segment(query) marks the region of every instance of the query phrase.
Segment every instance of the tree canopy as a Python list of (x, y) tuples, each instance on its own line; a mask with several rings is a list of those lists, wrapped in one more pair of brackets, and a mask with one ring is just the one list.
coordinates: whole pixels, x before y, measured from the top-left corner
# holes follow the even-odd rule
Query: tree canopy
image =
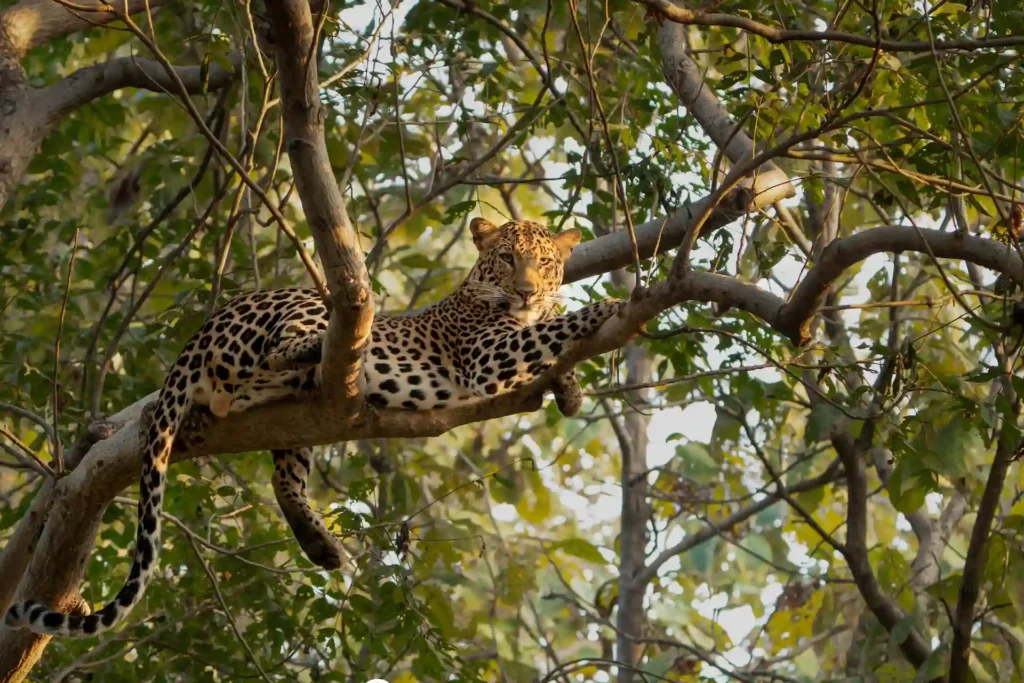
[[(160, 573), (124, 627), (97, 639), (53, 640), (0, 626), (0, 680), (599, 681), (1024, 681), (1024, 483), (1020, 455), (1024, 176), (1024, 15), (1017, 1), (732, 0), (688, 8), (668, 0), (407, 0), (402, 4), (269, 0), (262, 3), (0, 0), (0, 611), (16, 599), (38, 598), (58, 609), (106, 603), (124, 583), (135, 533), (135, 491), (144, 412), (181, 347), (218, 305), (253, 289), (315, 284), (333, 305), (323, 392), (194, 427), (170, 472)], [(582, 414), (567, 419), (543, 395), (550, 379), (471, 409), (410, 413), (371, 410), (360, 400), (358, 345), (376, 311), (405, 311), (431, 304), (455, 289), (476, 256), (467, 228), (472, 217), (539, 220), (586, 234), (566, 269), (566, 307), (613, 296), (631, 303), (556, 370), (575, 363), (587, 398)], [(317, 446), (310, 497), (352, 554), (340, 571), (324, 572), (304, 558), (272, 500), (268, 447)]]

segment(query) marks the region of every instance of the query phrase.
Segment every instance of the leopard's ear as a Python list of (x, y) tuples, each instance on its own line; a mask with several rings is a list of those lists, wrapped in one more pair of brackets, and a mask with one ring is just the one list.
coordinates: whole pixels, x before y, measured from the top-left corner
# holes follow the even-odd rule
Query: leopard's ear
[(500, 228), (487, 219), (480, 217), (475, 217), (470, 224), (470, 228), (474, 243), (479, 251), (483, 252), (490, 248), (494, 244), (501, 233)]
[(552, 240), (559, 250), (563, 260), (567, 260), (571, 254), (574, 247), (581, 241), (582, 237), (581, 231), (577, 228), (574, 228), (564, 231), (553, 236)]

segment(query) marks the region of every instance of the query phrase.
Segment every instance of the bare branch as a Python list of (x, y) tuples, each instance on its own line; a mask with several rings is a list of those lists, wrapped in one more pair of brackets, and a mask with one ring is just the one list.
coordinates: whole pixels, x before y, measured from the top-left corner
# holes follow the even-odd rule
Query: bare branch
[(217, 600), (233, 632), (245, 650), (251, 662), (261, 678), (269, 682), (271, 680), (261, 665), (252, 648), (239, 629), (236, 619), (229, 608), (221, 590), (215, 574), (205, 560), (199, 548), (194, 534), (190, 533), (186, 535), (196, 557), (201, 564), (215, 594)]
[(60, 346), (63, 327), (71, 286), (74, 265), (78, 249), (80, 229), (76, 229), (71, 249), (63, 299), (59, 315), (55, 342), (53, 374), (52, 378), (53, 394), (53, 453), (52, 458), (55, 463), (56, 471), (59, 477), (63, 475), (65, 468), (63, 449), (59, 437), (59, 430), (61, 411), (61, 404), (59, 396), (59, 386)]
[(9, 440), (14, 446), (10, 451), (11, 454), (28, 467), (53, 478), (57, 478), (57, 473), (46, 463), (41, 460), (32, 449), (25, 444), (5, 425), (0, 425), (0, 435)]
[[(710, 216), (702, 226), (702, 233), (710, 232), (723, 226), (750, 212), (769, 206), (779, 200), (790, 196), (792, 189), (789, 179), (782, 173), (762, 173), (758, 177), (759, 190), (753, 191), (742, 186), (732, 190), (714, 207), (710, 196), (685, 205), (670, 216), (653, 220), (635, 227), (636, 240), (640, 258), (645, 260), (679, 246), (695, 221), (712, 207)], [(618, 231), (579, 245), (566, 265), (564, 283), (570, 283), (630, 265), (633, 261), (633, 244), (627, 231)]]
[(42, 429), (53, 443), (57, 438), (52, 426), (46, 419), (27, 409), (4, 402), (0, 402), (0, 411), (4, 411), (9, 412), (19, 417), (29, 420)]
[[(693, 116), (702, 129), (715, 143), (732, 163), (739, 163), (755, 156), (755, 147), (753, 142), (742, 129), (742, 124), (736, 122), (709, 87), (705, 83), (697, 65), (688, 55), (685, 37), (685, 27), (678, 23), (670, 22), (663, 25), (658, 32), (658, 43), (662, 58), (662, 66), (667, 82), (677, 94), (681, 102)], [(785, 176), (772, 161), (763, 165), (761, 173), (775, 171), (780, 175), (771, 179), (777, 184)], [(781, 198), (794, 196), (796, 190), (790, 185), (787, 193)], [(784, 188), (778, 187), (776, 191), (782, 192)]]

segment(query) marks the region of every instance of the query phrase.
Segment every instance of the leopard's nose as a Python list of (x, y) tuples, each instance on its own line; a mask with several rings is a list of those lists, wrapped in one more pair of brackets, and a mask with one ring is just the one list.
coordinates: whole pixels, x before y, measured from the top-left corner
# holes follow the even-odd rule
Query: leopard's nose
[(529, 301), (537, 291), (535, 286), (530, 284), (528, 285), (520, 285), (516, 287), (516, 293), (520, 296), (524, 303)]

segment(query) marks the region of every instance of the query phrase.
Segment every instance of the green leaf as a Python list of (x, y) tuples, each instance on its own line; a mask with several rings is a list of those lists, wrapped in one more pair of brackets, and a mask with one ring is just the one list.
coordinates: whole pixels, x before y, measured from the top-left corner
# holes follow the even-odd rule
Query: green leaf
[(568, 554), (595, 564), (606, 565), (608, 562), (597, 548), (589, 542), (581, 538), (573, 538), (557, 542), (553, 547)]
[(644, 665), (643, 670), (648, 673), (660, 678), (664, 678), (669, 671), (674, 665), (678, 655), (676, 650), (666, 650), (653, 657)]
[(412, 254), (401, 259), (400, 262), (403, 266), (416, 269), (432, 269), (437, 267), (437, 265), (433, 260), (422, 254)]
[(761, 565), (765, 562), (772, 562), (773, 554), (772, 547), (768, 540), (758, 534), (750, 534), (739, 541), (740, 547), (745, 549), (750, 552), (744, 554), (748, 560), (747, 564), (751, 566)]
[(444, 215), (442, 222), (447, 225), (455, 222), (475, 209), (478, 203), (473, 200), (468, 200), (453, 204), (448, 209)]
[(711, 456), (706, 446), (695, 442), (691, 442), (684, 445), (677, 446), (675, 450), (676, 456), (673, 462), (674, 469), (684, 476), (699, 483), (707, 483), (715, 480), (719, 472), (719, 465)]
[(809, 445), (813, 444), (827, 437), (835, 421), (841, 414), (834, 406), (829, 403), (823, 401), (816, 404), (812, 409), (810, 413), (805, 431), (805, 443)]
[(887, 487), (891, 502), (897, 510), (905, 514), (909, 514), (920, 508), (924, 503), (927, 494), (937, 488), (934, 475), (930, 472), (920, 470), (906, 457), (897, 462), (889, 481)]

